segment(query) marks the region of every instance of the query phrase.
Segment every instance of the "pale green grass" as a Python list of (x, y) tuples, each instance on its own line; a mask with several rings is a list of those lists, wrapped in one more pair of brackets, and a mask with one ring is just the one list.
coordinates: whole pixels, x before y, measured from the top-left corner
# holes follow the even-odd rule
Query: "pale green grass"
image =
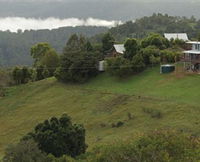
[[(139, 75), (125, 80), (121, 80), (111, 77), (106, 74), (102, 74), (85, 84), (79, 85), (63, 84), (58, 82), (53, 78), (25, 85), (10, 88), (7, 97), (0, 99), (0, 155), (3, 155), (3, 152), (8, 144), (16, 143), (23, 135), (32, 130), (35, 125), (50, 117), (54, 116), (58, 117), (64, 113), (68, 114), (72, 117), (72, 121), (76, 123), (83, 123), (87, 131), (86, 139), (90, 149), (99, 144), (103, 144), (112, 143), (119, 140), (127, 140), (138, 136), (138, 135), (152, 130), (164, 128), (172, 128), (192, 133), (196, 135), (200, 135), (200, 109), (199, 102), (200, 76), (194, 75), (177, 77), (172, 74), (166, 75), (159, 75), (159, 68), (150, 69)], [(159, 110), (162, 114), (162, 119), (153, 118), (148, 114), (143, 112), (143, 108), (149, 108)], [(119, 121), (124, 121), (124, 126), (119, 128), (112, 128), (111, 124)], [(128, 120), (127, 112), (135, 116), (133, 120)], [(100, 126), (105, 123), (105, 127)], [(140, 94), (141, 98), (138, 97)]]

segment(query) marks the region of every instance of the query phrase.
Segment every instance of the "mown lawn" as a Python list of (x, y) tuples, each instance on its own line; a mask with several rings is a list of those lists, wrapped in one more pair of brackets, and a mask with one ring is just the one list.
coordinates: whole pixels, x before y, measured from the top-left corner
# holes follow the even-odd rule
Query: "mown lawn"
[[(86, 139), (90, 149), (99, 144), (103, 144), (112, 143), (119, 140), (127, 140), (130, 138), (135, 138), (139, 135), (152, 130), (166, 128), (189, 132), (195, 135), (200, 135), (200, 108), (199, 104), (200, 88), (200, 75), (176, 75), (174, 74), (160, 75), (157, 67), (146, 71), (136, 76), (122, 80), (111, 77), (106, 74), (102, 74), (87, 83), (79, 85), (65, 84), (57, 82), (55, 78), (45, 80), (16, 87), (13, 87), (8, 90), (8, 96), (0, 99), (0, 151), (1, 157), (7, 145), (18, 141), (23, 135), (32, 130), (36, 124), (52, 116), (59, 116), (64, 113), (70, 114), (74, 123), (83, 123), (87, 131)], [(112, 128), (112, 124), (119, 121), (125, 122), (123, 126), (119, 128)], [(152, 117), (151, 113), (144, 112), (145, 109), (155, 112), (159, 112), (161, 116)], [(129, 120), (128, 112), (133, 117)]]

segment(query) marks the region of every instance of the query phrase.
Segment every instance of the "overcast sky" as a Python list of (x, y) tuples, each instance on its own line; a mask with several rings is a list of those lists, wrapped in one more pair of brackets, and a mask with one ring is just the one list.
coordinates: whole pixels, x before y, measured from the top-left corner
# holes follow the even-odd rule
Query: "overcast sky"
[(0, 30), (4, 30), (8, 29), (12, 31), (16, 31), (18, 29), (42, 29), (46, 28), (50, 29), (65, 26), (87, 25), (106, 26), (110, 27), (118, 23), (136, 19), (145, 16), (149, 16), (155, 13), (159, 13), (168, 14), (174, 16), (185, 16), (189, 17), (193, 15), (197, 18), (200, 18), (200, 0), (0, 0)]

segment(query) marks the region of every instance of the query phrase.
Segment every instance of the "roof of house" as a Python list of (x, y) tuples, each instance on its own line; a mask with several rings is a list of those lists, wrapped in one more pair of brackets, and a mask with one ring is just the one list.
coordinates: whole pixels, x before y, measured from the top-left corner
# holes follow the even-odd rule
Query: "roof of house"
[(115, 44), (114, 47), (117, 53), (124, 54), (125, 50), (124, 44)]
[(174, 39), (178, 39), (182, 40), (187, 41), (189, 40), (187, 34), (185, 33), (166, 33), (165, 32), (164, 37), (169, 40)]
[(195, 54), (200, 55), (200, 51), (194, 50), (190, 50), (186, 51), (183, 51), (183, 53), (188, 54)]

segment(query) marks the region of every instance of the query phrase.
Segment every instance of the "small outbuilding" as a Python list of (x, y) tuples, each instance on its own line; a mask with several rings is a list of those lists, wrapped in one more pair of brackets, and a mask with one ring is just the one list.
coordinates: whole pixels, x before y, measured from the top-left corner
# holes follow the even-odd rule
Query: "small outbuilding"
[(161, 75), (162, 74), (174, 72), (175, 70), (175, 65), (165, 64), (167, 65), (161, 65), (160, 70)]
[(103, 61), (99, 61), (99, 65), (98, 69), (100, 72), (104, 72), (105, 70), (105, 60), (101, 60)]

